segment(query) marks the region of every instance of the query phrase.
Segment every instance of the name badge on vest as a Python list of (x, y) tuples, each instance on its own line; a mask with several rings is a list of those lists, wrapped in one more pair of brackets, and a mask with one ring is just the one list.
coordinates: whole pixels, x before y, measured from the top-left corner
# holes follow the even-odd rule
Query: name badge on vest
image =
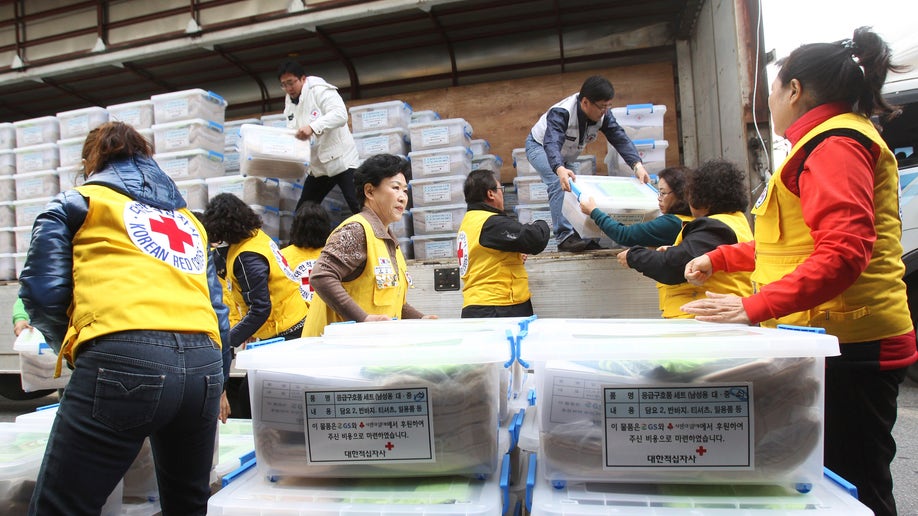
[(380, 257), (378, 260), (378, 265), (374, 268), (374, 272), (376, 280), (376, 285), (378, 289), (390, 288), (397, 287), (399, 283), (398, 275), (389, 258)]

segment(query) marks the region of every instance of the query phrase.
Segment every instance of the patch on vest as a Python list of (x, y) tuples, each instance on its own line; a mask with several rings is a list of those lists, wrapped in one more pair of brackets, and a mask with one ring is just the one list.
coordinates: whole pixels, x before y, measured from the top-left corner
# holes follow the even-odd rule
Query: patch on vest
[(460, 277), (465, 276), (468, 269), (469, 261), (469, 247), (467, 234), (463, 231), (459, 231), (457, 238), (458, 247), (457, 254), (459, 265), (459, 271)]
[(399, 280), (397, 271), (391, 262), (388, 258), (378, 257), (378, 265), (374, 267), (374, 273), (376, 281), (376, 288), (379, 289), (393, 288), (399, 286)]
[(764, 202), (767, 196), (769, 189), (767, 184), (765, 188), (757, 199), (754, 205), (754, 208), (759, 208)]
[(309, 280), (310, 274), (316, 262), (316, 259), (309, 259), (302, 262), (294, 268), (292, 270), (293, 276), (299, 285), (301, 295), (306, 301), (311, 302), (313, 298), (314, 292)]
[(126, 203), (123, 216), (126, 229), (131, 240), (137, 248), (146, 254), (167, 264), (182, 272), (193, 274), (202, 274), (206, 267), (206, 259), (205, 248), (202, 236), (193, 222), (181, 212), (157, 209), (139, 202), (133, 201)]

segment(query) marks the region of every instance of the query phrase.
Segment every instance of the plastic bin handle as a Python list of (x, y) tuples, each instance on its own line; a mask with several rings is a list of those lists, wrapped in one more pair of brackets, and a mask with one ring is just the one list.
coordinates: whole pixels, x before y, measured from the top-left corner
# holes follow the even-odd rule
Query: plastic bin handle
[(208, 90), (207, 95), (212, 98), (217, 100), (219, 104), (227, 104), (226, 100), (223, 97), (216, 93)]
[(632, 142), (635, 146), (640, 145), (649, 145), (655, 148), (655, 140), (653, 139), (638, 139), (636, 140), (632, 140)]
[(569, 186), (570, 184), (571, 191), (576, 197), (579, 202), (582, 194), (582, 193), (580, 189), (576, 186), (575, 182), (571, 181), (569, 181)]
[(531, 513), (532, 509), (532, 496), (536, 481), (537, 455), (534, 453), (529, 456), (529, 462), (527, 470), (526, 489), (526, 507), (528, 512)]
[(508, 453), (503, 456), (501, 467), (500, 479), (499, 483), (503, 501), (502, 510), (501, 514), (506, 514), (508, 510), (509, 506), (510, 463), (511, 463), (510, 454)]
[(632, 110), (650, 110), (650, 112), (653, 112), (653, 103), (644, 103), (642, 104), (630, 104), (626, 105), (626, 114), (630, 114)]
[(274, 338), (268, 339), (251, 342), (246, 345), (246, 349), (252, 349), (263, 346), (285, 341), (284, 337), (276, 337)]
[(805, 332), (811, 333), (822, 334), (826, 333), (825, 329), (820, 327), (811, 327), (794, 325), (784, 324), (777, 325), (777, 329)]

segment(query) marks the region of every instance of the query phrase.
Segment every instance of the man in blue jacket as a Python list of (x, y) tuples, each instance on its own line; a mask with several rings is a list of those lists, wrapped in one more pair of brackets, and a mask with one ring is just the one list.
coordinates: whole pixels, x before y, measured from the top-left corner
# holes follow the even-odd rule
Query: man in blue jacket
[(554, 233), (560, 251), (577, 252), (601, 248), (595, 241), (582, 240), (562, 213), (564, 191), (570, 191), (570, 181), (576, 181), (576, 176), (569, 166), (581, 153), (586, 145), (597, 139), (598, 133), (603, 133), (608, 141), (620, 154), (639, 180), (645, 183), (649, 182), (649, 175), (642, 165), (640, 155), (622, 127), (618, 124), (610, 111), (614, 88), (608, 80), (599, 76), (591, 76), (584, 81), (580, 91), (560, 101), (543, 114), (528, 135), (525, 146), (528, 161), (537, 171), (547, 186)]

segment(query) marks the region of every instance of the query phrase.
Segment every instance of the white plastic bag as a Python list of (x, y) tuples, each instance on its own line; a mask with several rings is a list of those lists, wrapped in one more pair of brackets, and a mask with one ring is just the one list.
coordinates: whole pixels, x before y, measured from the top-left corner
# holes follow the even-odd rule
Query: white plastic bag
[(23, 392), (30, 392), (39, 390), (64, 388), (68, 383), (71, 373), (70, 369), (64, 366), (60, 378), (53, 378), (57, 362), (57, 356), (51, 348), (47, 345), (43, 336), (37, 329), (30, 328), (23, 330), (14, 342), (13, 349), (19, 352), (20, 358), (21, 383)]

